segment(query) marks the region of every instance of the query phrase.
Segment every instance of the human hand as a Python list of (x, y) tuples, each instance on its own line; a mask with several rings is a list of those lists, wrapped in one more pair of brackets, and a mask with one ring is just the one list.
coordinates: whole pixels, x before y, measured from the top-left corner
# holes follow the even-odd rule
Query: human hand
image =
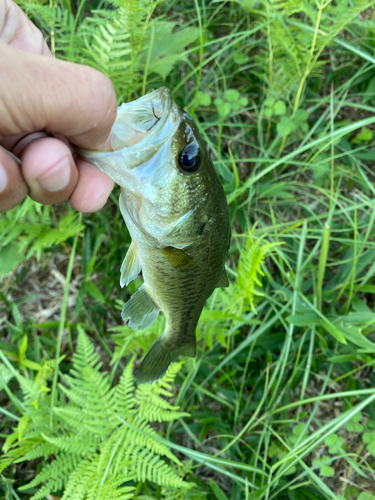
[(109, 135), (111, 127), (115, 119), (117, 106), (115, 92), (109, 79), (92, 68), (55, 59), (50, 52), (40, 32), (12, 0), (0, 0), (0, 196), (0, 211), (9, 210), (21, 202), (27, 194), (34, 200), (43, 204), (53, 204), (69, 199), (74, 208), (83, 212), (93, 212), (104, 205), (113, 187), (113, 181), (79, 157), (74, 159), (68, 141), (81, 147), (92, 149), (101, 149)]

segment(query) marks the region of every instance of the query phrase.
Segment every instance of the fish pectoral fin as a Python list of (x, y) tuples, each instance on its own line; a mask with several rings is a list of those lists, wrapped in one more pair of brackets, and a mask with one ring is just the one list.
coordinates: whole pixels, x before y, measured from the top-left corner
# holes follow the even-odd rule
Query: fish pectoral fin
[(164, 375), (167, 370), (170, 363), (176, 360), (179, 355), (195, 357), (196, 353), (196, 344), (195, 335), (189, 342), (181, 344), (181, 343), (171, 341), (164, 333), (154, 344), (142, 362), (141, 365), (136, 374), (136, 379), (138, 383), (150, 383), (157, 380)]
[(160, 250), (169, 263), (174, 267), (178, 269), (187, 269), (192, 267), (194, 263), (192, 258), (183, 250), (170, 246), (164, 248)]
[(228, 277), (226, 273), (225, 269), (223, 269), (222, 273), (216, 286), (217, 287), (227, 287), (229, 286), (229, 282)]
[(125, 324), (128, 322), (129, 327), (135, 330), (139, 328), (143, 331), (149, 327), (157, 318), (159, 313), (159, 309), (147, 290), (144, 284), (143, 284), (124, 306), (122, 312), (122, 318)]
[(137, 247), (133, 240), (127, 252), (121, 267), (121, 274), (120, 283), (121, 287), (126, 286), (138, 276), (141, 271), (141, 265), (138, 248)]

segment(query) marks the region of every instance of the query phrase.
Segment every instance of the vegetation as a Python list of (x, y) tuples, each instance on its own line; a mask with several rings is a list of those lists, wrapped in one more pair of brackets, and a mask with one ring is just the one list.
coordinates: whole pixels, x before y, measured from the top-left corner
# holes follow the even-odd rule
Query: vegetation
[(20, 5), (42, 29), (55, 56), (95, 66), (111, 77), (121, 103), (165, 84), (172, 89), (175, 100), (193, 115), (208, 146), (229, 198), (233, 235), (227, 266), (230, 282), (228, 289), (216, 289), (203, 311), (197, 334), (199, 339), (197, 358), (173, 365), (162, 381), (135, 389), (130, 373), (163, 329), (163, 316), (145, 332), (134, 332), (120, 322), (123, 303), (142, 281), (137, 279), (123, 292), (118, 285), (120, 267), (130, 240), (119, 211), (116, 190), (103, 211), (80, 218), (67, 205), (45, 209), (30, 200), (0, 218), (0, 437), (4, 440), (0, 492), (7, 500), (32, 498), (117, 499), (297, 500), (318, 499), (375, 500), (375, 377), (374, 373), (375, 277), (375, 142), (373, 136), (375, 117), (375, 12), (372, 2), (360, 0), (261, 0), (213, 1), (91, 0), (51, 2), (20, 0)]

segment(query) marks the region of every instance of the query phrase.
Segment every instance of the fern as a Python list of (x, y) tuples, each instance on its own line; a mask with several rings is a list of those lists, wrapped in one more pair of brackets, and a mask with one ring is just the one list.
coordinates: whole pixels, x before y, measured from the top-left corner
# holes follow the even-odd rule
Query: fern
[(32, 496), (32, 500), (37, 500), (64, 488), (63, 500), (134, 499), (134, 487), (125, 483), (131, 481), (142, 483), (148, 481), (158, 484), (169, 492), (170, 487), (185, 492), (191, 487), (183, 478), (183, 468), (180, 461), (160, 439), (157, 432), (151, 427), (150, 422), (169, 422), (186, 415), (163, 398), (172, 396), (171, 385), (182, 364), (178, 363), (171, 366), (164, 378), (153, 384), (135, 387), (132, 374), (133, 360), (128, 364), (116, 386), (111, 388), (108, 372), (102, 370), (102, 364), (93, 346), (84, 332), (79, 330), (77, 350), (73, 357), (72, 368), (60, 388), (69, 400), (66, 404), (63, 399), (54, 407), (52, 428), (49, 415), (52, 396), (45, 389), (45, 382), (32, 382), (20, 376), (19, 380), (24, 396), (23, 402), (27, 412), (21, 419), (15, 432), (8, 438), (3, 450), (2, 467), (30, 459), (55, 457), (53, 461), (45, 464), (35, 478), (27, 485), (23, 486), (22, 490), (38, 487), (38, 492)]
[(248, 302), (252, 310), (256, 315), (255, 300), (256, 296), (263, 296), (263, 293), (256, 287), (262, 287), (262, 283), (260, 277), (265, 275), (264, 274), (261, 267), (266, 257), (271, 251), (275, 244), (267, 243), (261, 238), (254, 240), (252, 232), (250, 232), (241, 255), (237, 270), (238, 274), (235, 286), (236, 286), (237, 292), (235, 295), (235, 300), (241, 304), (240, 308), (241, 310), (244, 299)]
[(143, 73), (156, 73), (165, 79), (177, 62), (185, 59), (184, 49), (199, 37), (199, 29), (188, 27), (176, 32), (176, 23), (159, 19), (152, 19), (155, 8), (165, 0), (110, 0), (106, 9), (92, 10), (82, 21), (78, 13), (76, 18), (65, 10), (51, 5), (41, 5), (35, 1), (19, 0), (17, 1), (28, 14), (43, 30), (56, 56), (67, 60), (92, 66), (106, 74), (111, 80), (116, 90), (120, 102), (141, 91), (146, 92), (147, 75)]
[[(292, 100), (294, 95), (298, 94), (298, 87), (307, 76), (321, 76), (323, 65), (328, 64), (328, 60), (318, 59), (323, 49), (363, 11), (372, 4), (367, 0), (354, 0), (348, 8), (347, 2), (317, 2), (313, 0), (272, 0), (259, 11), (269, 22), (268, 27), (264, 30), (268, 40), (268, 46), (255, 57), (262, 70), (256, 74), (268, 83), (268, 95), (279, 99)], [(320, 3), (322, 7), (319, 14)]]

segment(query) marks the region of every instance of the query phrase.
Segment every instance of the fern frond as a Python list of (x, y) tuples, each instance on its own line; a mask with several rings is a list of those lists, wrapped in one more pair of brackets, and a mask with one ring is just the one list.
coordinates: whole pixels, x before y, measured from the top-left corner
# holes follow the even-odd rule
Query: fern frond
[(79, 431), (80, 430), (87, 431), (84, 427), (85, 417), (82, 413), (81, 408), (74, 406), (69, 406), (67, 407), (61, 407), (63, 408), (55, 407), (53, 410), (54, 413), (59, 420), (63, 422), (64, 427), (69, 431), (75, 430)]
[[(37, 500), (65, 486), (63, 500), (97, 500), (107, 498), (125, 500), (132, 498), (134, 488), (124, 485), (130, 481), (152, 481), (164, 487), (185, 488), (189, 485), (183, 481), (183, 466), (167, 445), (161, 443), (157, 433), (150, 425), (151, 421), (167, 422), (186, 415), (163, 398), (172, 396), (171, 384), (182, 364), (178, 363), (170, 368), (165, 378), (152, 385), (141, 385), (134, 395), (134, 382), (132, 378), (133, 361), (126, 367), (117, 387), (111, 389), (108, 372), (100, 371), (102, 365), (93, 346), (84, 332), (80, 331), (78, 337), (78, 345), (69, 375), (64, 378), (69, 387), (60, 387), (70, 401), (61, 400), (64, 406), (55, 406), (53, 410), (53, 426), (51, 430), (49, 416), (50, 400), (48, 394), (38, 407), (30, 403), (30, 412), (21, 419), (16, 430), (8, 440), (7, 451), (1, 462), (5, 466), (22, 460), (53, 455), (57, 458), (52, 463), (46, 464), (39, 474), (25, 488), (42, 486), (32, 500)], [(35, 387), (30, 381), (19, 379), (24, 387), (25, 398), (31, 401), (35, 396)]]
[(138, 415), (140, 419), (157, 422), (169, 422), (189, 415), (184, 412), (178, 412), (179, 407), (171, 405), (171, 404), (156, 393), (150, 391), (147, 384), (142, 384), (137, 388), (135, 400), (139, 406)]
[(84, 332), (80, 326), (78, 328), (78, 334), (77, 349), (74, 355), (73, 360), (73, 370), (70, 372), (76, 377), (82, 377), (82, 373), (86, 367), (97, 368), (101, 367), (99, 355), (95, 351), (93, 344), (89, 340), (88, 336)]
[(107, 499), (116, 500), (130, 500), (134, 498), (135, 487), (131, 486), (121, 486), (122, 482), (123, 481), (119, 480), (115, 482), (109, 481), (100, 486), (97, 492), (96, 500), (109, 500)]
[(246, 299), (254, 313), (256, 313), (256, 309), (254, 303), (254, 298), (257, 296), (263, 296), (263, 293), (255, 287), (262, 287), (260, 276), (265, 276), (261, 268), (261, 267), (266, 257), (275, 245), (270, 243), (265, 243), (263, 238), (260, 238), (254, 241), (252, 233), (249, 233), (245, 246), (241, 254), (237, 270), (238, 276), (236, 281), (237, 295), (236, 301)]
[(83, 500), (87, 498), (87, 494), (90, 489), (96, 490), (92, 487), (97, 479), (97, 469), (98, 455), (93, 455), (88, 458), (86, 458), (81, 461), (70, 475), (65, 488), (62, 500)]
[(151, 481), (163, 486), (169, 486), (179, 488), (183, 488), (188, 486), (188, 483), (185, 483), (174, 470), (170, 468), (167, 464), (156, 455), (146, 449), (143, 449), (135, 446), (131, 454), (138, 459), (132, 461), (129, 465), (129, 470), (130, 476), (134, 475), (134, 478), (138, 481), (144, 482), (147, 480)]
[[(66, 381), (71, 385), (69, 389), (65, 387), (61, 386), (62, 391), (68, 396), (71, 401), (75, 403), (80, 410), (82, 415), (82, 430), (106, 437), (118, 424), (118, 419), (116, 418), (113, 401), (113, 392), (111, 391), (108, 373), (102, 373), (90, 367), (86, 367), (79, 378), (66, 377)], [(103, 427), (103, 421), (107, 423)]]
[(117, 78), (119, 73), (125, 69), (130, 63), (129, 59), (124, 58), (131, 53), (131, 46), (129, 42), (130, 35), (127, 29), (126, 23), (123, 16), (118, 12), (114, 15), (109, 16), (107, 11), (95, 11), (95, 17), (89, 18), (87, 24), (82, 26), (81, 33), (84, 39), (86, 48), (83, 52), (94, 67), (101, 71), (114, 81)]
[(114, 397), (113, 397), (115, 404), (116, 411), (120, 417), (126, 420), (130, 418), (135, 412), (134, 405), (134, 389), (135, 387), (133, 374), (134, 358), (128, 363), (121, 376), (118, 384), (115, 389)]
[[(114, 449), (116, 449), (116, 453), (112, 461), (113, 467), (112, 473), (115, 475), (124, 467), (131, 458), (133, 451), (133, 447), (136, 446), (140, 449), (144, 448), (155, 454), (166, 457), (178, 465), (181, 463), (177, 458), (165, 444), (159, 442), (157, 432), (146, 422), (132, 422), (132, 428), (124, 425), (115, 431), (111, 437), (103, 446), (101, 452), (101, 458), (104, 462), (108, 461)], [(138, 457), (134, 457), (133, 460), (136, 461)]]
[(13, 463), (18, 463), (24, 461), (28, 461), (33, 460), (37, 458), (42, 458), (47, 459), (51, 455), (55, 455), (58, 451), (58, 447), (53, 444), (49, 442), (42, 442), (36, 446), (34, 445), (30, 451), (24, 454), (17, 460)]
[(46, 483), (36, 494), (32, 496), (30, 500), (40, 500), (50, 493), (59, 490), (65, 485), (68, 476), (77, 466), (80, 460), (81, 460), (79, 456), (62, 453), (51, 463), (46, 465), (40, 473), (29, 483), (19, 488), (21, 491), (27, 489), (32, 488), (41, 484)]
[[(51, 448), (53, 447), (55, 451), (53, 452), (55, 453), (59, 450), (70, 453), (85, 456), (90, 455), (96, 451), (99, 444), (99, 440), (91, 433), (83, 433), (79, 435), (56, 437), (50, 437), (42, 433), (42, 437), (49, 443)], [(38, 456), (44, 456), (43, 454)]]

